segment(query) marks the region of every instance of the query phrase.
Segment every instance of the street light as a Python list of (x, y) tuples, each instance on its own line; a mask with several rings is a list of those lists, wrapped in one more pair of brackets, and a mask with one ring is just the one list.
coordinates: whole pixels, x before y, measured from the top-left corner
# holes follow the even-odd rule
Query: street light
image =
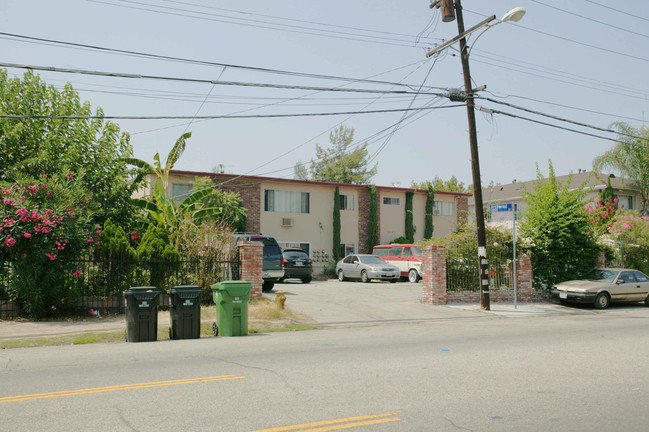
[[(478, 259), (480, 270), (480, 287), (481, 309), (490, 310), (488, 263), (486, 253), (486, 236), (481, 181), (480, 174), (479, 157), (475, 116), (475, 105), (473, 96), (475, 92), (472, 87), (469, 64), (469, 52), (467, 48), (466, 36), (486, 25), (488, 26), (478, 36), (476, 40), (489, 29), (500, 23), (510, 21), (518, 22), (526, 12), (524, 7), (518, 7), (511, 10), (495, 23), (489, 26), (488, 24), (495, 20), (495, 14), (477, 25), (465, 31), (462, 11), (461, 0), (455, 0), (455, 13), (458, 25), (458, 35), (425, 55), (429, 57), (438, 53), (459, 39), (460, 45), (461, 60), (463, 69), (469, 130), (475, 210), (476, 216), (478, 248)], [(452, 0), (441, 0), (447, 9), (451, 7)]]

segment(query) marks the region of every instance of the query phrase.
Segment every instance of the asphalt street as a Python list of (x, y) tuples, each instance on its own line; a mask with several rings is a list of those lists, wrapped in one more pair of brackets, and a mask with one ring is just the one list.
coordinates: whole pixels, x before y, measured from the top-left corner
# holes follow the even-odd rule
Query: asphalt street
[[(576, 313), (534, 314), (509, 316), (451, 307), (432, 307), (416, 303), (412, 309), (394, 300), (390, 319), (378, 319), (385, 302), (372, 304), (368, 311), (361, 313), (365, 290), (382, 290), (397, 295), (400, 285), (377, 284), (338, 285), (332, 282), (312, 285), (283, 285), (290, 303), (298, 304), (299, 290), (310, 289), (317, 295), (332, 295), (341, 305), (338, 312), (324, 310), (314, 318), (326, 324), (320, 330), (250, 335), (245, 337), (52, 347), (0, 350), (0, 431), (31, 430), (214, 431), (318, 431), (341, 430), (370, 431), (521, 431), (646, 430), (646, 408), (649, 403), (649, 375), (645, 372), (649, 351), (646, 333), (649, 309), (640, 305), (625, 305), (602, 311), (576, 307)], [(357, 309), (356, 319), (348, 314), (348, 308)], [(403, 283), (403, 290), (418, 289)]]

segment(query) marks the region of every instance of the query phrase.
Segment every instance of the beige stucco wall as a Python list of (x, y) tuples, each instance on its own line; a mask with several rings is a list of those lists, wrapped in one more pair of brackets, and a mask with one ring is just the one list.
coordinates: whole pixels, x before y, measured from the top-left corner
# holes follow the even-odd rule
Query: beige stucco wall
[[(386, 244), (392, 241), (396, 238), (405, 235), (405, 192), (381, 190), (379, 205), (380, 219), (380, 224), (379, 243)], [(399, 204), (384, 204), (384, 198), (399, 198)]]

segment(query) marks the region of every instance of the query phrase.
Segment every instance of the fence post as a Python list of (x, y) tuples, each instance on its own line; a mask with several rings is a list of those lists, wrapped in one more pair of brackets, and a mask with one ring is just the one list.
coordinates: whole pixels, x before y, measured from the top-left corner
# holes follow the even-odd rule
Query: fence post
[(244, 241), (240, 240), (237, 244), (239, 249), (240, 265), (240, 280), (250, 282), (252, 286), (250, 298), (260, 298), (262, 294), (263, 274), (263, 243), (255, 241)]
[(447, 303), (446, 259), (446, 248), (442, 246), (438, 246), (428, 245), (423, 248), (422, 265), (422, 269), (423, 275), (422, 279), (423, 301), (425, 303), (437, 305), (443, 305)]

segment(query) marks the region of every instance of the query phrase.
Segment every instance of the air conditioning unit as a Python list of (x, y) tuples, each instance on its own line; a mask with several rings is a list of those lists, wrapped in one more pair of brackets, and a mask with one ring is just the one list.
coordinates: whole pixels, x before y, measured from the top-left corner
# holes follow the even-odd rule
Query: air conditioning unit
[(294, 224), (294, 220), (291, 218), (282, 218), (282, 223), (280, 224), (284, 227), (292, 227)]

